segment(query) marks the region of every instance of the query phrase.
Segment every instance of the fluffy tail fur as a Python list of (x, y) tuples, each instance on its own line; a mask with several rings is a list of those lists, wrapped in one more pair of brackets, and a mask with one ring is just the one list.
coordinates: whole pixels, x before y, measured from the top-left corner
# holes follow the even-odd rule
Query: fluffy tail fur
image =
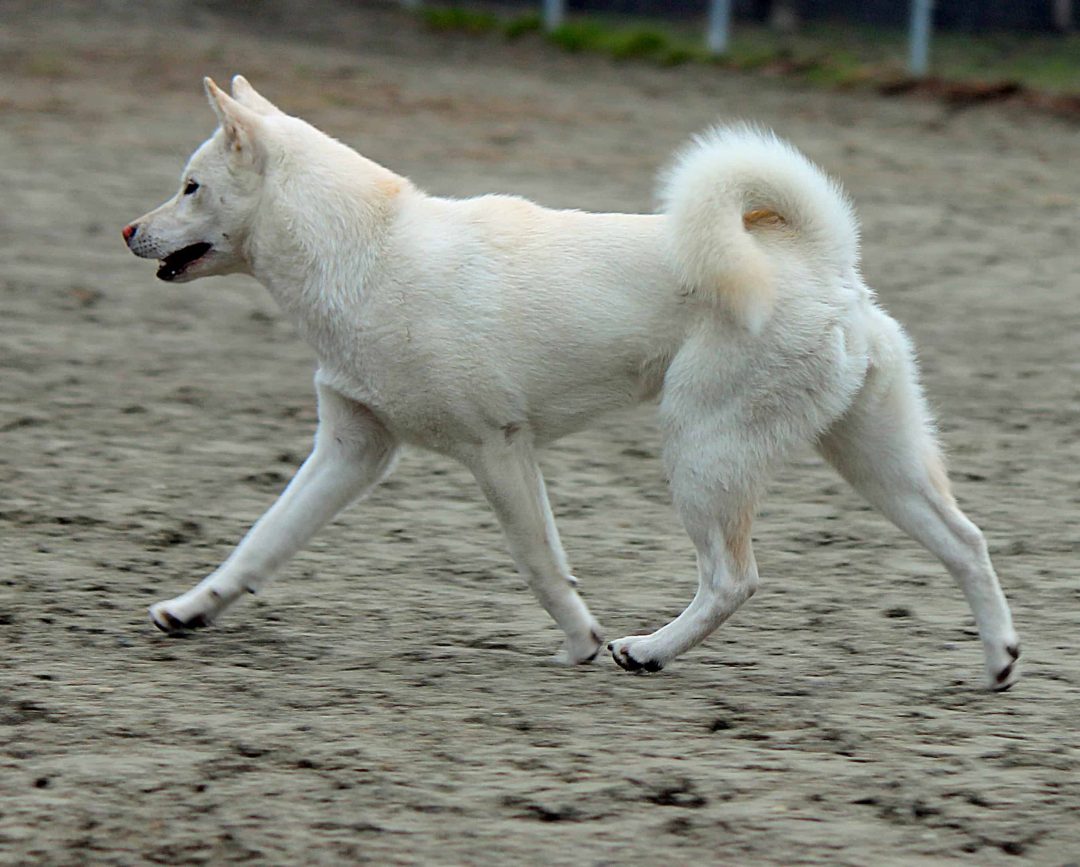
[(812, 269), (826, 269), (828, 273), (844, 272), (855, 266), (858, 256), (858, 227), (852, 208), (841, 188), (795, 148), (770, 133), (744, 126), (713, 129), (695, 138), (660, 180), (661, 209), (670, 216), (670, 234), (675, 263), (684, 284), (693, 293), (723, 305), (753, 333), (761, 330), (774, 307), (776, 287), (768, 247), (774, 245), (798, 248)]

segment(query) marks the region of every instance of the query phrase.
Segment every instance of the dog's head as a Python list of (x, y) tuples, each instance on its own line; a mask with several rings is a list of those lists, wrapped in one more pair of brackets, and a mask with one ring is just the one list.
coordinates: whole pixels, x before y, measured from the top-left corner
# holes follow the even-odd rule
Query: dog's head
[(241, 75), (233, 78), (231, 96), (220, 89), (210, 78), (203, 79), (206, 93), (219, 120), (219, 130), (194, 152), (183, 172), (177, 195), (124, 228), (122, 233), (131, 251), (138, 257), (161, 260), (156, 276), (165, 281), (186, 282), (200, 277), (248, 271), (244, 248), (261, 193), (263, 172), (268, 156), (267, 122), (282, 113), (254, 90)]

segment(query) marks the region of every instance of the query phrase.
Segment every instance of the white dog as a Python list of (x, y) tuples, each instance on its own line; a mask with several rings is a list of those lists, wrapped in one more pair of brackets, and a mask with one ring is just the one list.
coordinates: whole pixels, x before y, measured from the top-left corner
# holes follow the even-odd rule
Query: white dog
[(858, 228), (842, 191), (796, 150), (768, 134), (744, 127), (713, 130), (686, 147), (663, 180), (661, 215), (600, 214), (550, 210), (516, 197), (436, 198), (268, 102), (238, 75), (229, 96), (207, 78), (204, 85), (221, 127), (191, 156), (176, 196), (123, 230), (132, 253), (161, 260), (158, 278), (178, 282), (227, 273), (248, 273), (266, 286), (317, 352), (318, 431), (312, 453), (276, 504), (259, 520), (226, 562), (189, 592), (151, 607), (152, 622), (169, 634), (211, 624), (246, 591), (255, 592), (338, 511), (367, 492), (392, 470), (399, 444), (412, 443), (456, 458), (472, 471), (499, 518), (514, 559), (536, 597), (565, 633), (564, 659), (574, 664), (593, 660), (603, 645), (599, 626), (576, 592), (536, 460), (536, 448), (588, 425), (606, 411), (658, 397), (664, 433), (664, 459), (676, 507), (697, 550), (700, 586), (682, 615), (651, 634), (618, 639), (607, 646), (623, 669), (656, 671), (707, 637), (753, 594), (758, 583), (750, 531), (759, 495), (772, 467), (795, 446), (809, 442), (885, 515), (941, 559), (964, 591), (978, 624), (991, 689), (1007, 689), (1017, 678), (1018, 639), (981, 533), (956, 506), (917, 377), (912, 348), (900, 326), (878, 307), (858, 271)]

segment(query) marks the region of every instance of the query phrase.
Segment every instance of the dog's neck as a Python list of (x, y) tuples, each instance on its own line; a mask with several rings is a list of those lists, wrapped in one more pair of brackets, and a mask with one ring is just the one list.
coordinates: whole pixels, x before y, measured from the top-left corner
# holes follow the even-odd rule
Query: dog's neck
[(382, 256), (400, 196), (411, 187), (408, 181), (326, 136), (319, 151), (306, 153), (304, 161), (290, 160), (268, 170), (262, 203), (246, 247), (251, 274), (263, 283), (316, 349), (343, 328), (358, 328), (365, 291)]

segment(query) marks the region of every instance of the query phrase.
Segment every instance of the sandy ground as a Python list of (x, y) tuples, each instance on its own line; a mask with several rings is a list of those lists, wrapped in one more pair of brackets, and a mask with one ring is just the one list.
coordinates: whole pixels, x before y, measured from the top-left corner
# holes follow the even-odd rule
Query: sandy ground
[[(951, 113), (936, 103), (804, 90), (789, 83), (698, 69), (663, 70), (562, 55), (533, 44), (426, 34), (392, 7), (359, 8), (302, 22), (283, 15), (251, 22), (206, 11), (175, 18), (167, 4), (135, 14), (129, 4), (50, 5), (6, 2), (0, 46), (0, 863), (748, 864), (1066, 863), (1080, 859), (1078, 531), (1080, 264), (1080, 142), (1075, 127), (1001, 107)], [(982, 693), (980, 649), (961, 595), (936, 562), (869, 510), (811, 454), (799, 455), (777, 479), (754, 532), (764, 589), (711, 640), (657, 676), (629, 676), (609, 661), (569, 671), (546, 662), (560, 637), (514, 574), (492, 518), (466, 472), (438, 457), (410, 453), (391, 482), (327, 529), (265, 593), (195, 639), (170, 640), (150, 628), (144, 606), (186, 588), (216, 565), (292, 474), (313, 435), (312, 356), (258, 285), (238, 277), (170, 288), (123, 248), (118, 228), (171, 193), (186, 156), (214, 125), (198, 80), (242, 71), (279, 103), (439, 193), (520, 192), (552, 205), (625, 210), (650, 209), (653, 171), (686, 136), (720, 117), (745, 116), (777, 127), (847, 184), (865, 221), (865, 275), (917, 340), (962, 504), (986, 530), (1024, 642), (1024, 680), (1008, 695)], [(568, 440), (544, 458), (557, 515), (584, 593), (611, 638), (657, 626), (682, 609), (695, 584), (692, 551), (669, 507), (651, 409), (642, 409)]]

